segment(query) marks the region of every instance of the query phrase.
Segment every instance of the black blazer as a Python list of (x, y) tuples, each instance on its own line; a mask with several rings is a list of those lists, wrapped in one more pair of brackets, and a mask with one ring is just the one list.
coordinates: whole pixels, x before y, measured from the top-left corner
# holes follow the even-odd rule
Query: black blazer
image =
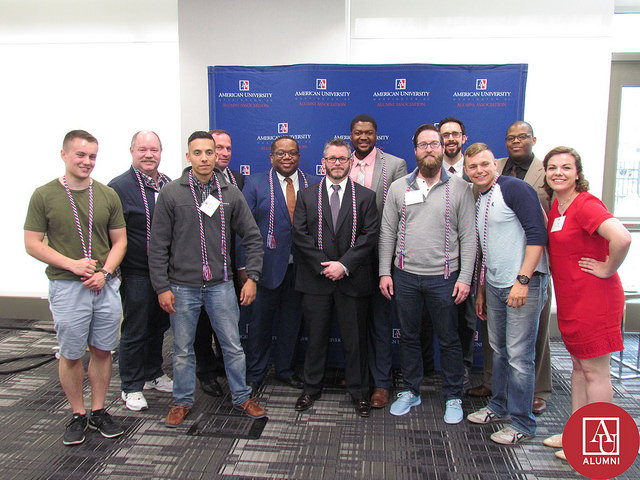
[[(298, 266), (296, 274), (296, 289), (304, 293), (317, 294), (330, 294), (338, 287), (346, 294), (352, 296), (365, 296), (373, 293), (378, 283), (373, 270), (373, 252), (378, 240), (378, 219), (376, 203), (376, 196), (374, 192), (354, 182), (356, 199), (357, 227), (354, 247), (350, 247), (353, 226), (351, 182), (347, 181), (346, 187), (337, 222), (336, 231), (334, 232), (326, 187), (322, 182), (299, 191), (294, 214), (293, 231), (293, 241), (297, 249)], [(320, 262), (338, 260), (349, 270), (349, 275), (336, 282), (330, 280), (321, 274), (324, 269)], [(318, 188), (322, 188), (323, 216), (322, 222), (323, 250), (318, 250)]]

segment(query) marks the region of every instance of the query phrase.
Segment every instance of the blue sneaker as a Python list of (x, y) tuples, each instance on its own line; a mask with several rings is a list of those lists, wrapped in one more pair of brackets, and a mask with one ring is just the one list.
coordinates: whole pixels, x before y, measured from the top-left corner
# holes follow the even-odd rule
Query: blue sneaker
[(399, 392), (397, 396), (399, 398), (392, 404), (390, 408), (390, 412), (392, 415), (399, 416), (406, 415), (412, 407), (417, 406), (421, 404), (421, 400), (420, 396), (416, 396), (410, 391)]
[(446, 404), (446, 409), (445, 413), (444, 418), (445, 423), (450, 424), (456, 424), (461, 422), (463, 418), (462, 402), (461, 399), (454, 398), (447, 401)]

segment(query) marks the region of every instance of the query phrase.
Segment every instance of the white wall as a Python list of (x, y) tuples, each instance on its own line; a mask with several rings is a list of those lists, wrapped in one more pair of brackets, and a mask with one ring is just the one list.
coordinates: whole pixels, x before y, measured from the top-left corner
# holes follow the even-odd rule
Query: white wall
[(86, 129), (98, 138), (100, 147), (93, 177), (104, 183), (127, 169), (132, 159), (128, 151), (131, 135), (139, 129), (156, 130), (163, 141), (163, 170), (174, 177), (181, 169), (177, 18), (177, 0), (144, 0), (133, 2), (119, 0), (91, 1), (4, 0), (0, 5), (0, 100), (2, 111), (0, 118), (0, 155), (3, 171), (0, 183), (0, 201), (3, 207), (3, 233), (0, 237), (0, 295), (45, 294), (47, 287), (44, 265), (24, 253), (23, 226), (28, 202), (34, 188), (64, 173), (59, 153), (64, 134), (71, 129)]
[[(3, 0), (0, 4), (0, 106), (1, 153), (6, 170), (0, 185), (5, 231), (0, 240), (0, 293), (43, 292), (47, 289), (42, 265), (23, 254), (22, 227), (28, 199), (34, 187), (62, 173), (58, 152), (63, 134), (71, 128), (86, 128), (102, 142), (94, 177), (105, 182), (128, 166), (127, 146), (132, 133), (139, 128), (156, 128), (164, 142), (164, 170), (175, 177), (181, 167), (186, 139), (193, 130), (208, 128), (207, 65), (270, 65), (300, 63), (529, 63), (525, 117), (536, 128), (538, 157), (562, 142), (575, 147), (584, 157), (586, 173), (596, 194), (601, 192), (611, 55), (612, 51), (640, 52), (639, 15), (613, 16), (613, 0), (540, 0), (532, 2), (458, 0), (455, 4), (430, 0), (328, 0), (324, 1), (248, 0), (139, 0), (132, 2), (121, 0)], [(37, 137), (27, 130), (37, 128)]]

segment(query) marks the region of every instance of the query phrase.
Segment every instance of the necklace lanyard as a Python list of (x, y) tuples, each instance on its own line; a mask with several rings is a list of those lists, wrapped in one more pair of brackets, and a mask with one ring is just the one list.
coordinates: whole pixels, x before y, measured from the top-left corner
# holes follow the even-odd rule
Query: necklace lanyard
[[(189, 184), (193, 197), (199, 222), (201, 254), (202, 258), (203, 278), (206, 282), (212, 279), (211, 271), (208, 260), (203, 222), (202, 221), (202, 214), (200, 210), (200, 203), (197, 198), (195, 191), (192, 170), (189, 170)], [(227, 266), (226, 243), (226, 237), (225, 218), (221, 192), (221, 187), (216, 175), (212, 173), (217, 188), (221, 221), (221, 254), (223, 258), (223, 281), (228, 281)]]
[[(487, 233), (488, 227), (489, 209), (491, 204), (491, 200), (499, 174), (496, 175), (487, 195), (487, 200), (484, 215), (483, 235), (481, 239), (480, 236), (479, 223), (480, 217), (480, 209), (482, 198), (482, 193), (478, 196), (476, 208), (476, 231), (479, 242), (481, 242), (482, 258), (480, 273), (480, 285), (484, 284), (485, 280), (487, 251)], [(480, 250), (477, 250), (476, 261), (476, 266), (479, 262)]]
[[(445, 182), (445, 258), (444, 279), (448, 279), (450, 275), (450, 243), (451, 220), (450, 181)], [(406, 231), (406, 213), (407, 209), (406, 194), (403, 202), (401, 214), (400, 237), (398, 259), (398, 267), (402, 270), (404, 266)], [(409, 183), (405, 192), (405, 194), (411, 190), (411, 183)]]
[[(318, 207), (318, 249), (323, 250), (323, 239), (322, 230), (323, 218), (322, 195), (323, 187), (326, 191), (326, 178), (325, 176), (319, 184), (317, 201)], [(354, 247), (357, 228), (357, 218), (356, 199), (354, 182), (349, 176), (348, 179), (351, 187), (352, 205), (352, 233), (350, 247)]]
[[(93, 197), (92, 180), (88, 187), (89, 193), (88, 232), (88, 241), (86, 244), (80, 223), (79, 216), (75, 202), (72, 195), (65, 176), (63, 176), (62, 179), (64, 187), (70, 202), (81, 244), (84, 258), (91, 259), (92, 241), (93, 211)], [(100, 295), (100, 290), (95, 290), (96, 295)]]
[[(144, 182), (139, 171), (134, 168), (133, 170), (137, 178), (138, 183), (140, 188), (141, 195), (143, 202), (145, 211), (146, 227), (146, 251), (148, 256), (149, 250), (150, 232), (151, 224), (151, 220), (150, 211), (146, 195), (144, 186)], [(160, 172), (159, 175), (158, 187), (160, 187), (162, 181), (165, 183), (169, 180), (162, 174)]]
[[(271, 249), (275, 249), (277, 245), (274, 234), (275, 201), (274, 185), (273, 176), (273, 166), (269, 172), (270, 201), (269, 220), (268, 232), (266, 242), (267, 248)], [(302, 177), (304, 183), (304, 187), (307, 188), (308, 186), (308, 182), (305, 174), (301, 170), (297, 170)]]

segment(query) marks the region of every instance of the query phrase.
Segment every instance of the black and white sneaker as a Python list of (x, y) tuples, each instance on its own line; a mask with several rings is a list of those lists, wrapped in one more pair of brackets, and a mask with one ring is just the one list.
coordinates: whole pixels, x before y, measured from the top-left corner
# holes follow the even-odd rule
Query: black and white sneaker
[(107, 413), (105, 409), (99, 409), (101, 410), (92, 411), (88, 423), (88, 427), (93, 430), (98, 430), (104, 438), (115, 438), (125, 433), (122, 427), (113, 421), (112, 417)]
[(65, 433), (63, 439), (63, 444), (67, 446), (77, 445), (83, 443), (85, 440), (85, 432), (88, 423), (86, 414), (81, 414), (75, 413), (69, 423), (67, 423)]

